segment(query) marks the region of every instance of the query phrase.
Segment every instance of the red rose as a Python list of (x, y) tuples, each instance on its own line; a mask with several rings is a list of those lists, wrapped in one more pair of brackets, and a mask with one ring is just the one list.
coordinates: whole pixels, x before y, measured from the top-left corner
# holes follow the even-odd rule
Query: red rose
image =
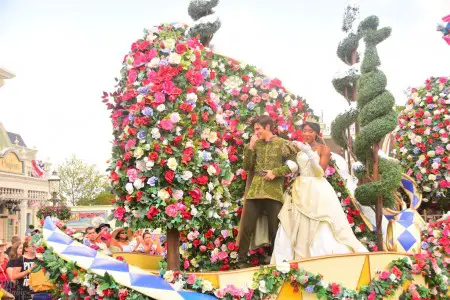
[(181, 137), (183, 136), (176, 136), (173, 141), (174, 144), (176, 145), (180, 144), (183, 138)]
[(126, 152), (124, 155), (124, 159), (125, 161), (129, 161), (133, 156), (134, 155), (130, 152)]
[(212, 230), (208, 230), (205, 234), (205, 238), (209, 239), (210, 238), (212, 237), (213, 233), (213, 231)]
[(202, 143), (201, 149), (206, 149), (210, 147), (210, 145), (207, 141), (203, 140), (201, 140), (201, 145)]
[(394, 266), (391, 270), (392, 273), (396, 275), (397, 278), (400, 278), (402, 274), (402, 272), (397, 268), (399, 267)]
[(230, 251), (234, 251), (236, 247), (236, 244), (233, 242), (229, 242), (231, 243), (228, 243), (227, 247)]
[(146, 214), (147, 218), (151, 220), (152, 219), (159, 213), (159, 211), (155, 206), (151, 206), (149, 210), (148, 210)]
[(189, 138), (193, 138), (194, 134), (195, 134), (195, 130), (191, 128), (189, 128), (188, 131), (188, 136)]
[(170, 184), (172, 184), (173, 180), (175, 176), (175, 174), (172, 170), (168, 170), (166, 171), (164, 176), (166, 181)]
[(195, 248), (199, 248), (197, 247), (200, 246), (201, 243), (199, 239), (197, 239), (193, 241), (193, 245)]
[(351, 217), (348, 213), (347, 218), (348, 222), (351, 224), (355, 223), (354, 222), (353, 217)]
[(148, 157), (148, 159), (152, 161), (156, 161), (158, 158), (159, 157), (157, 152), (151, 152)]
[(176, 52), (179, 54), (183, 54), (187, 49), (187, 48), (186, 44), (185, 44), (179, 43), (181, 44), (177, 44), (176, 47)]
[(331, 286), (332, 294), (335, 296), (340, 293), (340, 285), (335, 283), (332, 283)]
[(142, 197), (143, 195), (143, 192), (142, 191), (138, 191), (136, 194), (136, 198), (138, 202)]
[(34, 250), (38, 253), (44, 253), (45, 252), (45, 248), (41, 246), (35, 249), (37, 250)]
[(194, 113), (193, 112), (190, 116), (191, 122), (194, 124), (196, 124), (198, 120), (198, 116)]
[(198, 188), (194, 188), (193, 190), (189, 191), (189, 195), (192, 197), (193, 203), (197, 205), (198, 204), (200, 203), (200, 199), (202, 198), (202, 191)]
[(230, 266), (227, 264), (223, 265), (220, 269), (220, 271), (226, 271), (230, 269)]
[(167, 154), (173, 154), (173, 150), (170, 146), (166, 146), (164, 149)]
[(200, 176), (196, 179), (196, 182), (201, 185), (206, 185), (208, 182), (208, 177), (206, 175), (202, 175)]
[(184, 211), (180, 211), (181, 214), (183, 219), (188, 220), (189, 220), (193, 217), (192, 216), (189, 212)]
[(74, 276), (78, 276), (78, 271), (77, 270), (73, 270), (73, 272), (72, 272)]
[(63, 281), (67, 281), (67, 275), (64, 273), (60, 275), (60, 276)]
[(214, 248), (214, 244), (212, 242), (208, 242), (207, 244), (207, 248), (211, 250), (215, 249)]
[(110, 175), (110, 179), (114, 182), (118, 182), (119, 181), (119, 177), (117, 173), (116, 172), (112, 172)]
[(108, 289), (102, 291), (102, 292), (104, 295), (105, 296), (112, 296), (114, 294), (113, 290), (108, 288)]
[(123, 164), (124, 163), (120, 160), (116, 162), (116, 166), (120, 168), (122, 168)]

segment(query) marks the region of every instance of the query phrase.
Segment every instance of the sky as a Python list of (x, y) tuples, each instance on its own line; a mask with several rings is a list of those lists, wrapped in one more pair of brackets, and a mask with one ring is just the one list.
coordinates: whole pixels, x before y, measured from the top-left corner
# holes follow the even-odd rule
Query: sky
[[(189, 0), (76, 0), (0, 0), (0, 66), (14, 73), (16, 77), (0, 88), (0, 121), (8, 131), (21, 134), (28, 146), (38, 148), (38, 158), (45, 160), (50, 159), (55, 167), (73, 154), (104, 171), (111, 150), (112, 132), (109, 114), (101, 100), (102, 91), (114, 91), (114, 78), (119, 76), (122, 60), (133, 42), (143, 36), (143, 29), (162, 23), (178, 22), (191, 23), (187, 11)], [(216, 51), (257, 66), (266, 74), (280, 79), (288, 89), (305, 98), (316, 114), (323, 116), (328, 124), (339, 113), (346, 109), (346, 101), (334, 90), (331, 81), (335, 73), (345, 66), (336, 55), (337, 44), (344, 37), (341, 28), (346, 0), (276, 0), (222, 0), (216, 10), (222, 21), (222, 26), (212, 41)], [(450, 0), (360, 0), (361, 18), (374, 14), (380, 18), (380, 26), (392, 26), (392, 36), (378, 46), (383, 69), (388, 79), (388, 89), (395, 95), (397, 104), (404, 104), (407, 99), (403, 92), (407, 87), (420, 85), (429, 76), (450, 76), (450, 48), (435, 29), (441, 18), (450, 13)]]

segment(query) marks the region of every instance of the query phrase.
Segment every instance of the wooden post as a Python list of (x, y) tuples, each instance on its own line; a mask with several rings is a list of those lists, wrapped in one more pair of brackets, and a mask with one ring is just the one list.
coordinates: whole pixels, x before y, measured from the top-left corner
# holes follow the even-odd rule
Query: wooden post
[(174, 271), (180, 270), (180, 256), (179, 252), (180, 242), (180, 234), (178, 230), (174, 229), (171, 229), (167, 230), (167, 257), (168, 269)]
[[(376, 204), (376, 230), (378, 245), (378, 250), (383, 252), (384, 248), (383, 235), (382, 229), (383, 205), (383, 199), (381, 195), (378, 195), (377, 201)], [(379, 158), (378, 154), (379, 148), (379, 142), (378, 142), (373, 145), (373, 176), (372, 176), (374, 181), (378, 181), (380, 180), (379, 169)]]

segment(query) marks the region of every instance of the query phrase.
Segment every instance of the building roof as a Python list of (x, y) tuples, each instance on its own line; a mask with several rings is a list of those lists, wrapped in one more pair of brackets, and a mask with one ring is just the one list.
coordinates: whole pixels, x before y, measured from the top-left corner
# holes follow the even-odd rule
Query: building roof
[(7, 132), (8, 136), (12, 145), (16, 144), (16, 139), (18, 144), (19, 145), (23, 147), (27, 147), (25, 143), (20, 134), (13, 133), (11, 132)]

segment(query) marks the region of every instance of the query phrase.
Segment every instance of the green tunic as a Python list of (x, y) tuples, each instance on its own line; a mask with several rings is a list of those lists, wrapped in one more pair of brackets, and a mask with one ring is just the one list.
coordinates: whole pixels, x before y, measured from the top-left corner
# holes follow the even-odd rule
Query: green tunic
[[(291, 160), (295, 162), (295, 158), (298, 151), (294, 144), (282, 138), (276, 136), (269, 141), (258, 140), (255, 144), (254, 148), (252, 151), (247, 144), (244, 151), (243, 169), (249, 172), (253, 172), (254, 176), (246, 196), (246, 199), (272, 199), (282, 202), (284, 182), (284, 176), (292, 172), (285, 163), (286, 160)], [(264, 179), (263, 171), (267, 171), (272, 170), (276, 177), (273, 181), (268, 181)]]

